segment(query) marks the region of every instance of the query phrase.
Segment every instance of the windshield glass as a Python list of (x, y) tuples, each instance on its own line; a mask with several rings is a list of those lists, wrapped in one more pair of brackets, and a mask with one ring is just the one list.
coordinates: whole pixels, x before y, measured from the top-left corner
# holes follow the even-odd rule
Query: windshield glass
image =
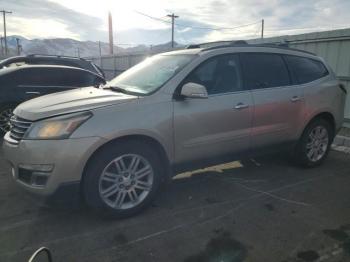
[(193, 59), (194, 55), (157, 55), (147, 59), (123, 73), (118, 76), (109, 82), (108, 86), (121, 88), (129, 92), (137, 93), (141, 95), (146, 95), (151, 93), (155, 91), (159, 88), (175, 75), (186, 65)]

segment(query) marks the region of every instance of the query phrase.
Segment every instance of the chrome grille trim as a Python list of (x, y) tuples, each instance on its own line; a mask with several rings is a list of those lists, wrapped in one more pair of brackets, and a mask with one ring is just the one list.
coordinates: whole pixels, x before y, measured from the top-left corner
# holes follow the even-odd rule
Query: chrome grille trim
[(10, 132), (10, 138), (11, 138), (16, 141), (17, 141), (17, 143), (21, 141), (23, 137), (26, 132), (30, 127), (32, 124), (32, 122), (28, 120), (21, 118), (15, 115), (13, 115), (10, 120), (11, 127)]

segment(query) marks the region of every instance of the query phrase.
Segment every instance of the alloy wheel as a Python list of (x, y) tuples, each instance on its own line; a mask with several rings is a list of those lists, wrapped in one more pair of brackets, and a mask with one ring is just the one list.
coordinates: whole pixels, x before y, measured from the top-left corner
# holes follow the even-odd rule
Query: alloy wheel
[(154, 172), (152, 167), (148, 160), (141, 156), (136, 154), (125, 154), (111, 161), (104, 169), (99, 179), (99, 194), (104, 203), (114, 209), (130, 209), (140, 204), (148, 195), (152, 189), (154, 177)]
[(326, 128), (322, 126), (317, 126), (311, 130), (308, 137), (308, 141), (306, 147), (306, 153), (309, 160), (313, 162), (316, 162), (323, 158), (323, 157), (326, 153), (329, 145), (329, 136), (328, 132)]

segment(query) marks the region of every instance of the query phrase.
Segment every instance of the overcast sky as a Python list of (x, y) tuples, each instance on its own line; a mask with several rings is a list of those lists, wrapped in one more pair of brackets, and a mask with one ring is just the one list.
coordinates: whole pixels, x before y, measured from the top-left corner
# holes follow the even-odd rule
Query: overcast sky
[[(108, 9), (113, 13), (114, 34), (117, 44), (157, 44), (169, 41), (171, 35), (170, 24), (141, 15), (140, 12), (164, 21), (171, 21), (166, 15), (173, 12), (180, 16), (176, 21), (175, 40), (184, 44), (209, 41), (255, 38), (259, 37), (261, 29), (260, 19), (265, 18), (265, 36), (285, 35), (350, 27), (350, 0), (228, 0), (112, 0), (0, 0), (1, 9), (12, 11), (7, 20), (8, 35), (19, 35), (29, 38), (73, 38), (78, 40), (107, 41), (107, 19)], [(224, 30), (212, 30), (204, 28), (221, 29), (219, 28), (229, 28)], [(237, 26), (251, 24), (244, 27), (236, 28)]]

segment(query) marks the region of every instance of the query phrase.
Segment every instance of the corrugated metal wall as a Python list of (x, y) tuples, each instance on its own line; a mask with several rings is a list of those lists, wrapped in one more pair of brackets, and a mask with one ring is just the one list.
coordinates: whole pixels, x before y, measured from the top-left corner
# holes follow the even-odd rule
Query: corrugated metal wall
[[(345, 114), (346, 121), (350, 124), (350, 29), (343, 29), (341, 30), (337, 30), (322, 32), (297, 35), (276, 37), (270, 38), (249, 40), (248, 43), (277, 43), (286, 42), (291, 47), (312, 52), (322, 57), (328, 62), (335, 72), (337, 76), (344, 84), (347, 88), (348, 92)], [(91, 59), (103, 69), (106, 75), (107, 79), (110, 79), (132, 66), (138, 63), (147, 57), (153, 54), (147, 53), (141, 53), (137, 54), (122, 55), (106, 56)]]

